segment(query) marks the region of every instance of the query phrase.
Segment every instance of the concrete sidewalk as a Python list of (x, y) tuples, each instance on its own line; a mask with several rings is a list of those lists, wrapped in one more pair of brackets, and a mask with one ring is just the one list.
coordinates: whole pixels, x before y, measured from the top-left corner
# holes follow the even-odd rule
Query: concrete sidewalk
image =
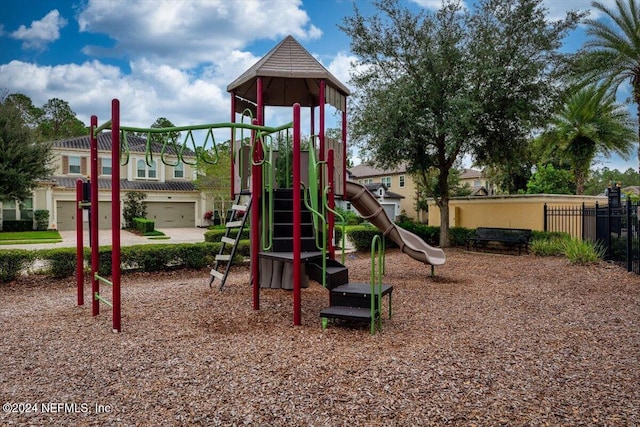
[[(204, 242), (204, 234), (207, 228), (177, 228), (159, 229), (170, 239), (151, 239), (147, 237), (137, 235), (125, 230), (120, 230), (120, 236), (121, 246), (128, 246), (144, 244), (162, 244), (191, 243)], [(0, 245), (0, 250), (5, 249), (45, 249), (67, 247), (76, 247), (76, 231), (61, 231), (60, 234), (64, 241), (57, 243), (30, 244)], [(99, 230), (98, 242), (99, 246), (107, 246), (112, 244), (112, 234), (111, 230)], [(83, 239), (85, 248), (89, 246), (89, 232), (85, 230)]]

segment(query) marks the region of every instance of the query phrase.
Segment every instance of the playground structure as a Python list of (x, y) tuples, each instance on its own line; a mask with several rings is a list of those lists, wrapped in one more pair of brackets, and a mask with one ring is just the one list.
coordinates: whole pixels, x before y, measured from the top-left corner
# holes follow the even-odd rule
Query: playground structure
[[(368, 320), (373, 334), (381, 326), (382, 298), (388, 296), (390, 317), (392, 286), (382, 284), (383, 245), (379, 238), (372, 241), (371, 284), (350, 284), (344, 261), (344, 243), (342, 262), (337, 262), (333, 240), (336, 215), (334, 198), (341, 197), (351, 201), (361, 214), (397, 244), (404, 253), (432, 267), (445, 263), (444, 251), (428, 245), (420, 238), (396, 226), (388, 217), (374, 196), (364, 186), (346, 180), (346, 137), (348, 89), (333, 76), (290, 35), (227, 87), (231, 97), (231, 122), (214, 124), (152, 129), (121, 126), (119, 100), (112, 100), (112, 118), (99, 127), (95, 115), (91, 119), (91, 176), (97, 176), (97, 133), (111, 129), (113, 159), (124, 165), (128, 160), (127, 133), (147, 133), (147, 162), (153, 161), (154, 145), (150, 142), (152, 134), (165, 134), (159, 157), (166, 164), (165, 154), (171, 154), (183, 161), (182, 154), (190, 143), (199, 154), (198, 161), (216, 163), (218, 151), (213, 131), (230, 128), (231, 180), (231, 198), (250, 195), (250, 261), (253, 309), (260, 310), (260, 288), (284, 288), (293, 290), (293, 325), (301, 325), (301, 290), (310, 278), (319, 282), (330, 291), (329, 307), (319, 312), (325, 327), (329, 319)], [(91, 205), (91, 271), (93, 316), (98, 315), (100, 301), (113, 308), (113, 331), (121, 331), (120, 270), (120, 191), (119, 168), (115, 166), (112, 177), (112, 272), (110, 281), (99, 275), (97, 180), (90, 181), (90, 202), (82, 188), (86, 188), (80, 180), (77, 187), (78, 209)], [(341, 141), (331, 140), (325, 136), (325, 104), (330, 104), (342, 113)], [(277, 127), (264, 126), (265, 106), (292, 107), (293, 122)], [(78, 304), (82, 305), (82, 223), (80, 218), (78, 225)], [(301, 139), (301, 107), (309, 107), (311, 137), (304, 148)], [(201, 150), (196, 150), (194, 132), (204, 132), (206, 136)], [(109, 302), (100, 292), (100, 283), (112, 286), (112, 298)], [(174, 132), (187, 132), (182, 144), (170, 137)], [(315, 130), (315, 108), (319, 109), (319, 130)], [(214, 279), (224, 280), (212, 271), (211, 283)], [(251, 135), (245, 138), (245, 130)]]

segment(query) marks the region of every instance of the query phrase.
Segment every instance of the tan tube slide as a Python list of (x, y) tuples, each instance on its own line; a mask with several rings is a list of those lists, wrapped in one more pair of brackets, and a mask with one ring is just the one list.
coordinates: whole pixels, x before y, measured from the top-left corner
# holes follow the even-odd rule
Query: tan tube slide
[(347, 198), (355, 208), (359, 211), (362, 216), (379, 229), (388, 237), (399, 246), (402, 252), (419, 261), (433, 266), (445, 264), (445, 255), (442, 249), (433, 247), (425, 243), (424, 240), (412, 233), (399, 227), (389, 219), (384, 209), (379, 203), (377, 199), (362, 185), (354, 182), (348, 181), (346, 190)]

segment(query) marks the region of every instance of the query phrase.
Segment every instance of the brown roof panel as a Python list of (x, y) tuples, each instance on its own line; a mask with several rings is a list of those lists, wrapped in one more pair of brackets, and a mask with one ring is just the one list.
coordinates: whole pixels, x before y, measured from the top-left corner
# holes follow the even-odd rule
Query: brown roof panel
[[(319, 106), (319, 81), (325, 79), (329, 96), (324, 97), (335, 107), (343, 111), (346, 103), (344, 99), (350, 93), (347, 87), (335, 77), (301, 45), (293, 37), (289, 35), (227, 87), (227, 92), (235, 92), (236, 96), (250, 102), (257, 103), (257, 77), (263, 77), (263, 101), (266, 106), (290, 106), (297, 102), (304, 106)], [(240, 112), (245, 108), (239, 108), (236, 112)]]

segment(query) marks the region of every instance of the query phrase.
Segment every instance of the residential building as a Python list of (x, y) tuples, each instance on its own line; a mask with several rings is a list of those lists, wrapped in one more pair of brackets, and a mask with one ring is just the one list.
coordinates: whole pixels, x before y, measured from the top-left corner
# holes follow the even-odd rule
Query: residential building
[[(49, 210), (49, 228), (61, 230), (71, 230), (76, 228), (76, 180), (98, 179), (99, 195), (99, 228), (111, 228), (111, 175), (114, 167), (120, 167), (121, 213), (126, 193), (132, 191), (146, 193), (147, 218), (155, 221), (156, 228), (181, 227), (193, 227), (202, 225), (205, 208), (205, 197), (194, 185), (195, 174), (195, 154), (192, 150), (184, 149), (179, 163), (177, 154), (173, 147), (167, 146), (162, 156), (163, 148), (161, 144), (151, 144), (151, 156), (146, 155), (147, 139), (134, 136), (127, 136), (129, 156), (123, 154), (120, 159), (111, 159), (111, 134), (103, 131), (98, 138), (98, 177), (90, 177), (90, 140), (88, 135), (56, 141), (52, 146), (54, 174), (41, 182), (31, 198), (20, 202), (3, 202), (0, 220), (33, 219), (33, 210)], [(89, 215), (85, 209), (85, 221)], [(125, 222), (121, 216), (121, 226)]]
[(406, 214), (410, 218), (416, 219), (420, 216), (416, 209), (417, 187), (411, 175), (406, 172), (406, 166), (402, 165), (394, 170), (384, 170), (376, 168), (366, 164), (360, 164), (349, 169), (350, 179), (363, 185), (380, 184), (384, 184), (384, 191), (399, 196), (398, 201), (398, 211), (396, 216), (402, 213)]

